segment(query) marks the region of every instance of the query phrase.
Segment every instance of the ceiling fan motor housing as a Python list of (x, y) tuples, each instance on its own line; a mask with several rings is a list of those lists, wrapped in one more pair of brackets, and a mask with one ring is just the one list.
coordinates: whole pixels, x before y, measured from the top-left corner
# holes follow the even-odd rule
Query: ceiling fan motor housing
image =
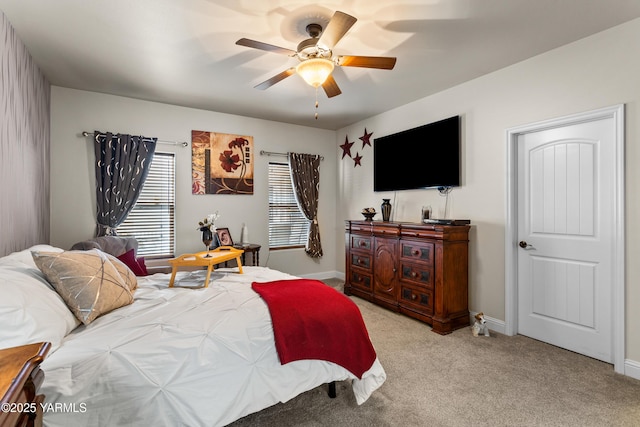
[(315, 23), (311, 23), (306, 26), (306, 30), (310, 37), (309, 39), (306, 39), (299, 43), (297, 47), (297, 56), (300, 61), (304, 61), (313, 58), (319, 58), (330, 59), (332, 56), (332, 51), (324, 46), (318, 45), (319, 37), (323, 30), (321, 25)]

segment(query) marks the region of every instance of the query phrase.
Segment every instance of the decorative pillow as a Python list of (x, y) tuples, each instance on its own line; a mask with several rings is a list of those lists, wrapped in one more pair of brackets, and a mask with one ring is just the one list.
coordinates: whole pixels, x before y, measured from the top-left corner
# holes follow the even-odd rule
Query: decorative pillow
[(125, 253), (117, 257), (117, 259), (124, 263), (136, 276), (147, 276), (148, 274), (145, 263), (144, 262), (144, 258), (136, 258), (133, 248)]
[(141, 276), (147, 276), (149, 275), (145, 261), (145, 258), (143, 257), (138, 257), (136, 258), (142, 272)]
[(93, 249), (88, 251), (68, 251), (60, 253), (40, 252), (33, 252), (33, 258), (36, 264), (63, 299), (69, 308), (82, 323), (89, 324), (98, 317), (115, 309), (133, 303), (132, 291), (137, 285), (137, 279), (128, 267), (114, 257), (99, 250)]
[(35, 247), (0, 258), (0, 329), (0, 347), (5, 348), (46, 341), (52, 343), (52, 352), (58, 348), (65, 336), (80, 324), (78, 320), (68, 308), (62, 298), (55, 292), (42, 273), (34, 264), (30, 250), (36, 248), (54, 251), (63, 249), (42, 245)]
[(115, 236), (100, 236), (74, 244), (71, 248), (71, 250), (85, 250), (98, 249), (113, 256), (119, 256), (131, 249), (135, 250), (133, 254), (137, 253), (138, 245), (137, 239), (133, 237)]

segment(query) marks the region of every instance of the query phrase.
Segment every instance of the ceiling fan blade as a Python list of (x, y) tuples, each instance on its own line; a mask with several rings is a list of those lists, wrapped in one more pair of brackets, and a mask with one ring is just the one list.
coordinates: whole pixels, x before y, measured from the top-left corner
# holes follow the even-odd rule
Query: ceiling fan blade
[(282, 54), (292, 56), (296, 54), (296, 52), (290, 49), (284, 48), (277, 46), (253, 40), (245, 38), (242, 38), (235, 42), (238, 45), (262, 50), (270, 52)]
[(338, 95), (342, 93), (335, 80), (332, 75), (329, 75), (329, 76), (322, 85), (323, 88), (328, 98), (331, 98)]
[(362, 56), (338, 56), (337, 64), (341, 66), (362, 67), (366, 68), (389, 69), (393, 69), (395, 65), (396, 61), (396, 57), (384, 57)]
[(319, 39), (318, 44), (323, 45), (330, 49), (334, 47), (354, 24), (357, 20), (357, 18), (342, 12), (336, 11), (323, 31)]
[(273, 85), (290, 76), (295, 74), (296, 70), (294, 66), (280, 73), (261, 83), (255, 86), (256, 89), (265, 90)]

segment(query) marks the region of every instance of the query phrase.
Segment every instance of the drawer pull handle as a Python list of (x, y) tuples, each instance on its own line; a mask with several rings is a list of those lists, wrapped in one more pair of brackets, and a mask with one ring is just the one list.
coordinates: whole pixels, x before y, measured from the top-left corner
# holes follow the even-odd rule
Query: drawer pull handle
[(411, 251), (412, 255), (416, 256), (420, 255), (420, 250), (415, 249)]
[(410, 275), (412, 279), (413, 278), (416, 278), (418, 275), (416, 272), (412, 271)]
[(417, 295), (413, 294), (412, 293), (411, 298), (412, 300), (416, 300), (417, 299)]
[(359, 244), (359, 246), (363, 247), (366, 246), (366, 242), (364, 241), (360, 241)]

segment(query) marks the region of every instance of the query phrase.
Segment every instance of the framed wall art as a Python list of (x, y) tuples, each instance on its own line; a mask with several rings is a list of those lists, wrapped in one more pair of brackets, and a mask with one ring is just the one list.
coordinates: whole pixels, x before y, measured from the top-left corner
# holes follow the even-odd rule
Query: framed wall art
[(228, 134), (204, 131), (192, 130), (192, 194), (253, 194), (253, 150), (253, 136)]

